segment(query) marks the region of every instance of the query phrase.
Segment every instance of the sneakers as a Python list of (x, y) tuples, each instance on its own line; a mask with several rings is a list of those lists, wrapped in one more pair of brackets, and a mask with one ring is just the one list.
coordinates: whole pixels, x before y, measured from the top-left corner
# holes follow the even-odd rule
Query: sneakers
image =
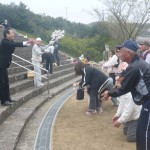
[(55, 63), (53, 63), (53, 66), (57, 66), (57, 64)]
[(1, 103), (1, 106), (11, 106), (13, 103), (9, 101), (5, 101), (4, 103)]
[(44, 86), (44, 84), (42, 83), (36, 86), (40, 87)]
[(16, 102), (16, 100), (9, 99), (8, 101), (11, 102)]
[(99, 107), (99, 108), (94, 111), (95, 110), (91, 111), (87, 111), (86, 114), (87, 115), (93, 115), (98, 114), (103, 112), (103, 108), (101, 107)]
[(101, 106), (97, 111), (97, 113), (103, 113), (103, 108)]
[(88, 111), (87, 110), (86, 115), (88, 115), (88, 116), (97, 114), (97, 113), (96, 109), (95, 111)]

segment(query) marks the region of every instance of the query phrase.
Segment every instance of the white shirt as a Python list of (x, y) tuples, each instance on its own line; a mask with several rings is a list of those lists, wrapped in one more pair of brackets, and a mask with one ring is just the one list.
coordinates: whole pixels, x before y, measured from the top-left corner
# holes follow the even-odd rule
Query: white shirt
[(135, 104), (132, 98), (132, 96), (130, 92), (126, 94), (121, 96), (118, 98), (119, 102), (119, 104), (117, 112), (115, 115), (115, 116), (119, 117), (118, 121), (121, 123), (125, 123), (129, 121), (138, 119), (140, 114), (141, 108), (143, 106), (139, 106)]
[(114, 65), (118, 64), (118, 57), (115, 55), (114, 55), (110, 58), (109, 59), (109, 60), (103, 64), (103, 68), (107, 68), (107, 72), (110, 73), (116, 73), (117, 72), (117, 68), (112, 66), (114, 66)]

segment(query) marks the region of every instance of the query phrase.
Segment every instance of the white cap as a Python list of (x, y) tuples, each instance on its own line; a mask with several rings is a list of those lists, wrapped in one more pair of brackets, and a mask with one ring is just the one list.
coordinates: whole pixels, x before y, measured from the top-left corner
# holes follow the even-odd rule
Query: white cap
[(36, 38), (36, 41), (42, 41), (41, 38), (37, 37), (39, 38)]

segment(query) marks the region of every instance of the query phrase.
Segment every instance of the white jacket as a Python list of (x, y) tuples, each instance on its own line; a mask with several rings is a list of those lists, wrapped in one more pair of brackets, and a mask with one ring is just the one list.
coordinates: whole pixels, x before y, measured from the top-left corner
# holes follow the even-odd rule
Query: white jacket
[(114, 55), (110, 58), (109, 59), (109, 60), (103, 64), (102, 68), (107, 68), (107, 72), (110, 73), (116, 73), (117, 72), (117, 68), (113, 66), (117, 64), (118, 64), (118, 57), (115, 55)]
[(40, 56), (44, 53), (41, 51), (41, 47), (35, 44), (32, 49), (32, 61), (41, 62), (42, 61), (42, 57)]
[(129, 121), (138, 119), (140, 114), (141, 108), (143, 106), (139, 106), (134, 103), (132, 97), (131, 93), (130, 92), (122, 96), (118, 97), (119, 103), (118, 109), (116, 114), (114, 115), (120, 118), (117, 120), (121, 123), (125, 123)]

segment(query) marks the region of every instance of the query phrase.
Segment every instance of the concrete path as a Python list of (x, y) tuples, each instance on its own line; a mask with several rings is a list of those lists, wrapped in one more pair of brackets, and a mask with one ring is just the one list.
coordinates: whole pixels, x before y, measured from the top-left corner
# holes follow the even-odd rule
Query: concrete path
[(47, 102), (37, 111), (35, 113), (27, 124), (17, 145), (16, 150), (34, 150), (32, 149), (39, 150), (52, 150), (52, 134), (54, 122), (57, 116), (57, 114), (59, 111), (59, 110), (64, 103), (68, 98), (74, 94), (75, 90), (72, 87), (64, 91)]

